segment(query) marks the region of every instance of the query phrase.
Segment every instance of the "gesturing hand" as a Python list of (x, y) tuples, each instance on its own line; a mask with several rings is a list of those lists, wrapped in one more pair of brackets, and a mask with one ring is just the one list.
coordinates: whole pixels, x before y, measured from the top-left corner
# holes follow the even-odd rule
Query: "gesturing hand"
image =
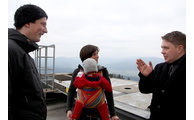
[(137, 59), (136, 63), (138, 66), (137, 67), (140, 72), (145, 76), (147, 77), (153, 70), (153, 67), (151, 61), (149, 61), (149, 66), (141, 59)]

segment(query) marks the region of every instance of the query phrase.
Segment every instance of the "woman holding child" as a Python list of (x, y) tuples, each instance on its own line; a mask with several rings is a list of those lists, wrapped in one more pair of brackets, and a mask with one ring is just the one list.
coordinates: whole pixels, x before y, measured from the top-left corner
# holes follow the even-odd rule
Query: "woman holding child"
[[(74, 83), (76, 77), (78, 73), (78, 72), (83, 71), (83, 67), (80, 65), (78, 65), (78, 68), (74, 70), (72, 77), (72, 79), (69, 88), (67, 100), (67, 116), (68, 120), (72, 120), (72, 111), (74, 100), (74, 98), (76, 94), (76, 88), (73, 83)], [(93, 58), (98, 63), (99, 56), (98, 55), (99, 49), (97, 46), (91, 45), (85, 45), (80, 51), (80, 58), (82, 62), (88, 58)], [(83, 108), (80, 116), (78, 120), (101, 120), (100, 113), (98, 112), (97, 108)], [(105, 91), (105, 95), (109, 111), (111, 119), (112, 120), (119, 120), (119, 119), (116, 115), (114, 106), (113, 93), (111, 92)], [(109, 74), (106, 68), (102, 66), (98, 65), (98, 73), (104, 77), (105, 77), (107, 81), (111, 84), (110, 77), (109, 79)]]

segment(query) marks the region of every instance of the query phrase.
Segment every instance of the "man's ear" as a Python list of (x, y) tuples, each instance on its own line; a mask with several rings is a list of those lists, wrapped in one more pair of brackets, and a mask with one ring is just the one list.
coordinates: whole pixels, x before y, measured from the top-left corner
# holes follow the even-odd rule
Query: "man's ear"
[(28, 28), (30, 28), (30, 23), (26, 23), (24, 26)]
[(180, 52), (184, 51), (184, 49), (183, 45), (178, 45), (177, 47), (178, 53), (182, 53)]

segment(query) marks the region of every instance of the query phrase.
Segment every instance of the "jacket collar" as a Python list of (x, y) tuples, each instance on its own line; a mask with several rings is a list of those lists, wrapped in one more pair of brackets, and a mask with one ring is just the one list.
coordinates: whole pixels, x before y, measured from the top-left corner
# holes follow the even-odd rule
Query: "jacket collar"
[(177, 60), (170, 64), (168, 65), (174, 65), (179, 64), (184, 60), (186, 59), (186, 54), (185, 54)]
[(38, 45), (34, 42), (28, 38), (26, 36), (22, 34), (18, 31), (14, 29), (10, 28), (8, 30), (8, 39), (10, 40), (14, 40), (20, 47), (24, 49), (24, 51), (26, 51), (28, 53), (33, 51), (37, 49), (38, 49)]

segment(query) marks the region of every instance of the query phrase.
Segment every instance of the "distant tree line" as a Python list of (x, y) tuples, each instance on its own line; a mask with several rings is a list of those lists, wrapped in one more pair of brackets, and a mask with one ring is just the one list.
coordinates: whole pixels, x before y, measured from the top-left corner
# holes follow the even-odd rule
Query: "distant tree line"
[[(116, 78), (125, 79), (123, 75), (117, 74), (109, 74), (110, 78)], [(130, 80), (129, 76), (127, 79), (128, 80)]]

